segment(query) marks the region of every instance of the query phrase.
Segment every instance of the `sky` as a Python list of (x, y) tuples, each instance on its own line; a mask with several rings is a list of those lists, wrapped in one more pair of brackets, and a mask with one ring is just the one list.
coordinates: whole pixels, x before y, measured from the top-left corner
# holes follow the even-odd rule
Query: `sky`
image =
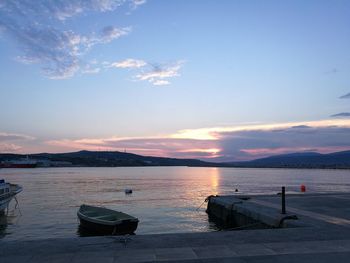
[(295, 0), (291, 1), (267, 0), (175, 0), (0, 0), (0, 152), (13, 153), (66, 152), (82, 150), (123, 151), (146, 155), (219, 161), (243, 161), (279, 154), (313, 151), (323, 153), (350, 150), (350, 0)]

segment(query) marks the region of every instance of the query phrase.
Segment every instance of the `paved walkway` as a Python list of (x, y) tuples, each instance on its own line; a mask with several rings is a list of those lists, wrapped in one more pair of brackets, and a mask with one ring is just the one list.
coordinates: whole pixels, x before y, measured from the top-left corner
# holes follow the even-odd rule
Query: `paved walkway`
[[(331, 216), (314, 212), (304, 210), (296, 208), (290, 207), (289, 206), (288, 211), (289, 212), (294, 213), (298, 215), (306, 216), (318, 221), (323, 221), (329, 223), (338, 225), (346, 227), (350, 227), (350, 220), (333, 216)], [(260, 200), (251, 200), (250, 202), (264, 206), (271, 207), (271, 208), (280, 209), (281, 205), (280, 205), (266, 201)]]
[(21, 252), (21, 244), (18, 243), (17, 252), (1, 255), (1, 263), (28, 262), (83, 262), (87, 263), (92, 262), (143, 262), (166, 261), (193, 262), (332, 262), (349, 262), (350, 250), (350, 239), (314, 241), (282, 242), (250, 243), (229, 243), (218, 245), (186, 246), (180, 247), (154, 248), (135, 248), (129, 247), (133, 241), (126, 245), (122, 244), (117, 237), (103, 242), (96, 242), (81, 244), (77, 247), (72, 247), (63, 251), (54, 251), (55, 242), (59, 247), (62, 240), (48, 241), (42, 248), (26, 253)]

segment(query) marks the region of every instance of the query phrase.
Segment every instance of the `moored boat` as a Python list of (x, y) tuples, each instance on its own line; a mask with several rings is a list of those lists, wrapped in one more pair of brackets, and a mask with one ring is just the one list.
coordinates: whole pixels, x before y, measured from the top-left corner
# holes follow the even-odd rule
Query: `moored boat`
[(139, 222), (138, 218), (132, 216), (125, 213), (101, 207), (92, 206), (86, 205), (81, 205), (77, 215), (80, 220), (80, 226), (89, 231), (101, 234), (112, 235), (120, 235), (131, 234), (135, 232), (137, 228)]
[(30, 159), (28, 158), (29, 157), (20, 159), (12, 160), (0, 161), (0, 168), (33, 168), (37, 167), (37, 163), (38, 164), (36, 160)]
[(0, 214), (4, 213), (5, 209), (7, 208), (10, 202), (16, 195), (22, 191), (22, 187), (16, 184), (12, 184), (5, 182), (5, 180), (4, 179), (0, 179)]

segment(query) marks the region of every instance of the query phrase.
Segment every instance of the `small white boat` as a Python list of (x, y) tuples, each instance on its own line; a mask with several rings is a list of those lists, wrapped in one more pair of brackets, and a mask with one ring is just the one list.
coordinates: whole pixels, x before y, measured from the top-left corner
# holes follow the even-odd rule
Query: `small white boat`
[(77, 215), (80, 220), (81, 227), (91, 232), (93, 232), (110, 235), (120, 235), (131, 234), (135, 232), (137, 228), (139, 222), (138, 218), (132, 216), (121, 212), (105, 208), (86, 205), (81, 205)]
[(16, 184), (12, 184), (5, 182), (5, 180), (4, 179), (0, 179), (0, 214), (4, 213), (10, 202), (16, 195), (22, 191), (22, 187)]

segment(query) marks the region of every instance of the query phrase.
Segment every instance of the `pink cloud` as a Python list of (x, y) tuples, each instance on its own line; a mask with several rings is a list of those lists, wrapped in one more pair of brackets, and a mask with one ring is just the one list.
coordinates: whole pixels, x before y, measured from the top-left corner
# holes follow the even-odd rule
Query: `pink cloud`
[(7, 153), (15, 153), (19, 151), (22, 147), (18, 145), (11, 143), (0, 143), (0, 152)]
[(65, 147), (72, 150), (81, 150), (83, 149), (90, 150), (128, 151), (136, 154), (166, 157), (193, 158), (212, 158), (218, 156), (219, 149), (217, 149), (215, 141), (207, 140), (184, 139), (168, 138), (106, 138), (104, 139), (91, 139), (69, 140), (56, 140), (47, 142), (48, 145), (54, 146)]
[(218, 127), (198, 129), (192, 129), (182, 130), (175, 133), (160, 137), (130, 138), (101, 138), (69, 140), (55, 140), (47, 142), (53, 149), (57, 148), (69, 150), (98, 150), (125, 151), (143, 155), (170, 157), (185, 158), (196, 158), (204, 160), (219, 161), (237, 161), (250, 160), (273, 155), (298, 152), (313, 151), (322, 153), (326, 153), (346, 150), (350, 149), (350, 120), (323, 120), (323, 121), (290, 123), (249, 125), (230, 127)]
[(242, 152), (250, 155), (251, 159), (267, 157), (268, 156), (284, 154), (300, 152), (316, 152), (325, 154), (334, 152), (343, 151), (349, 150), (350, 148), (349, 146), (334, 146), (332, 147), (319, 147), (315, 148), (301, 147), (292, 147), (286, 148), (288, 147), (274, 148), (261, 148), (243, 149), (239, 150)]

